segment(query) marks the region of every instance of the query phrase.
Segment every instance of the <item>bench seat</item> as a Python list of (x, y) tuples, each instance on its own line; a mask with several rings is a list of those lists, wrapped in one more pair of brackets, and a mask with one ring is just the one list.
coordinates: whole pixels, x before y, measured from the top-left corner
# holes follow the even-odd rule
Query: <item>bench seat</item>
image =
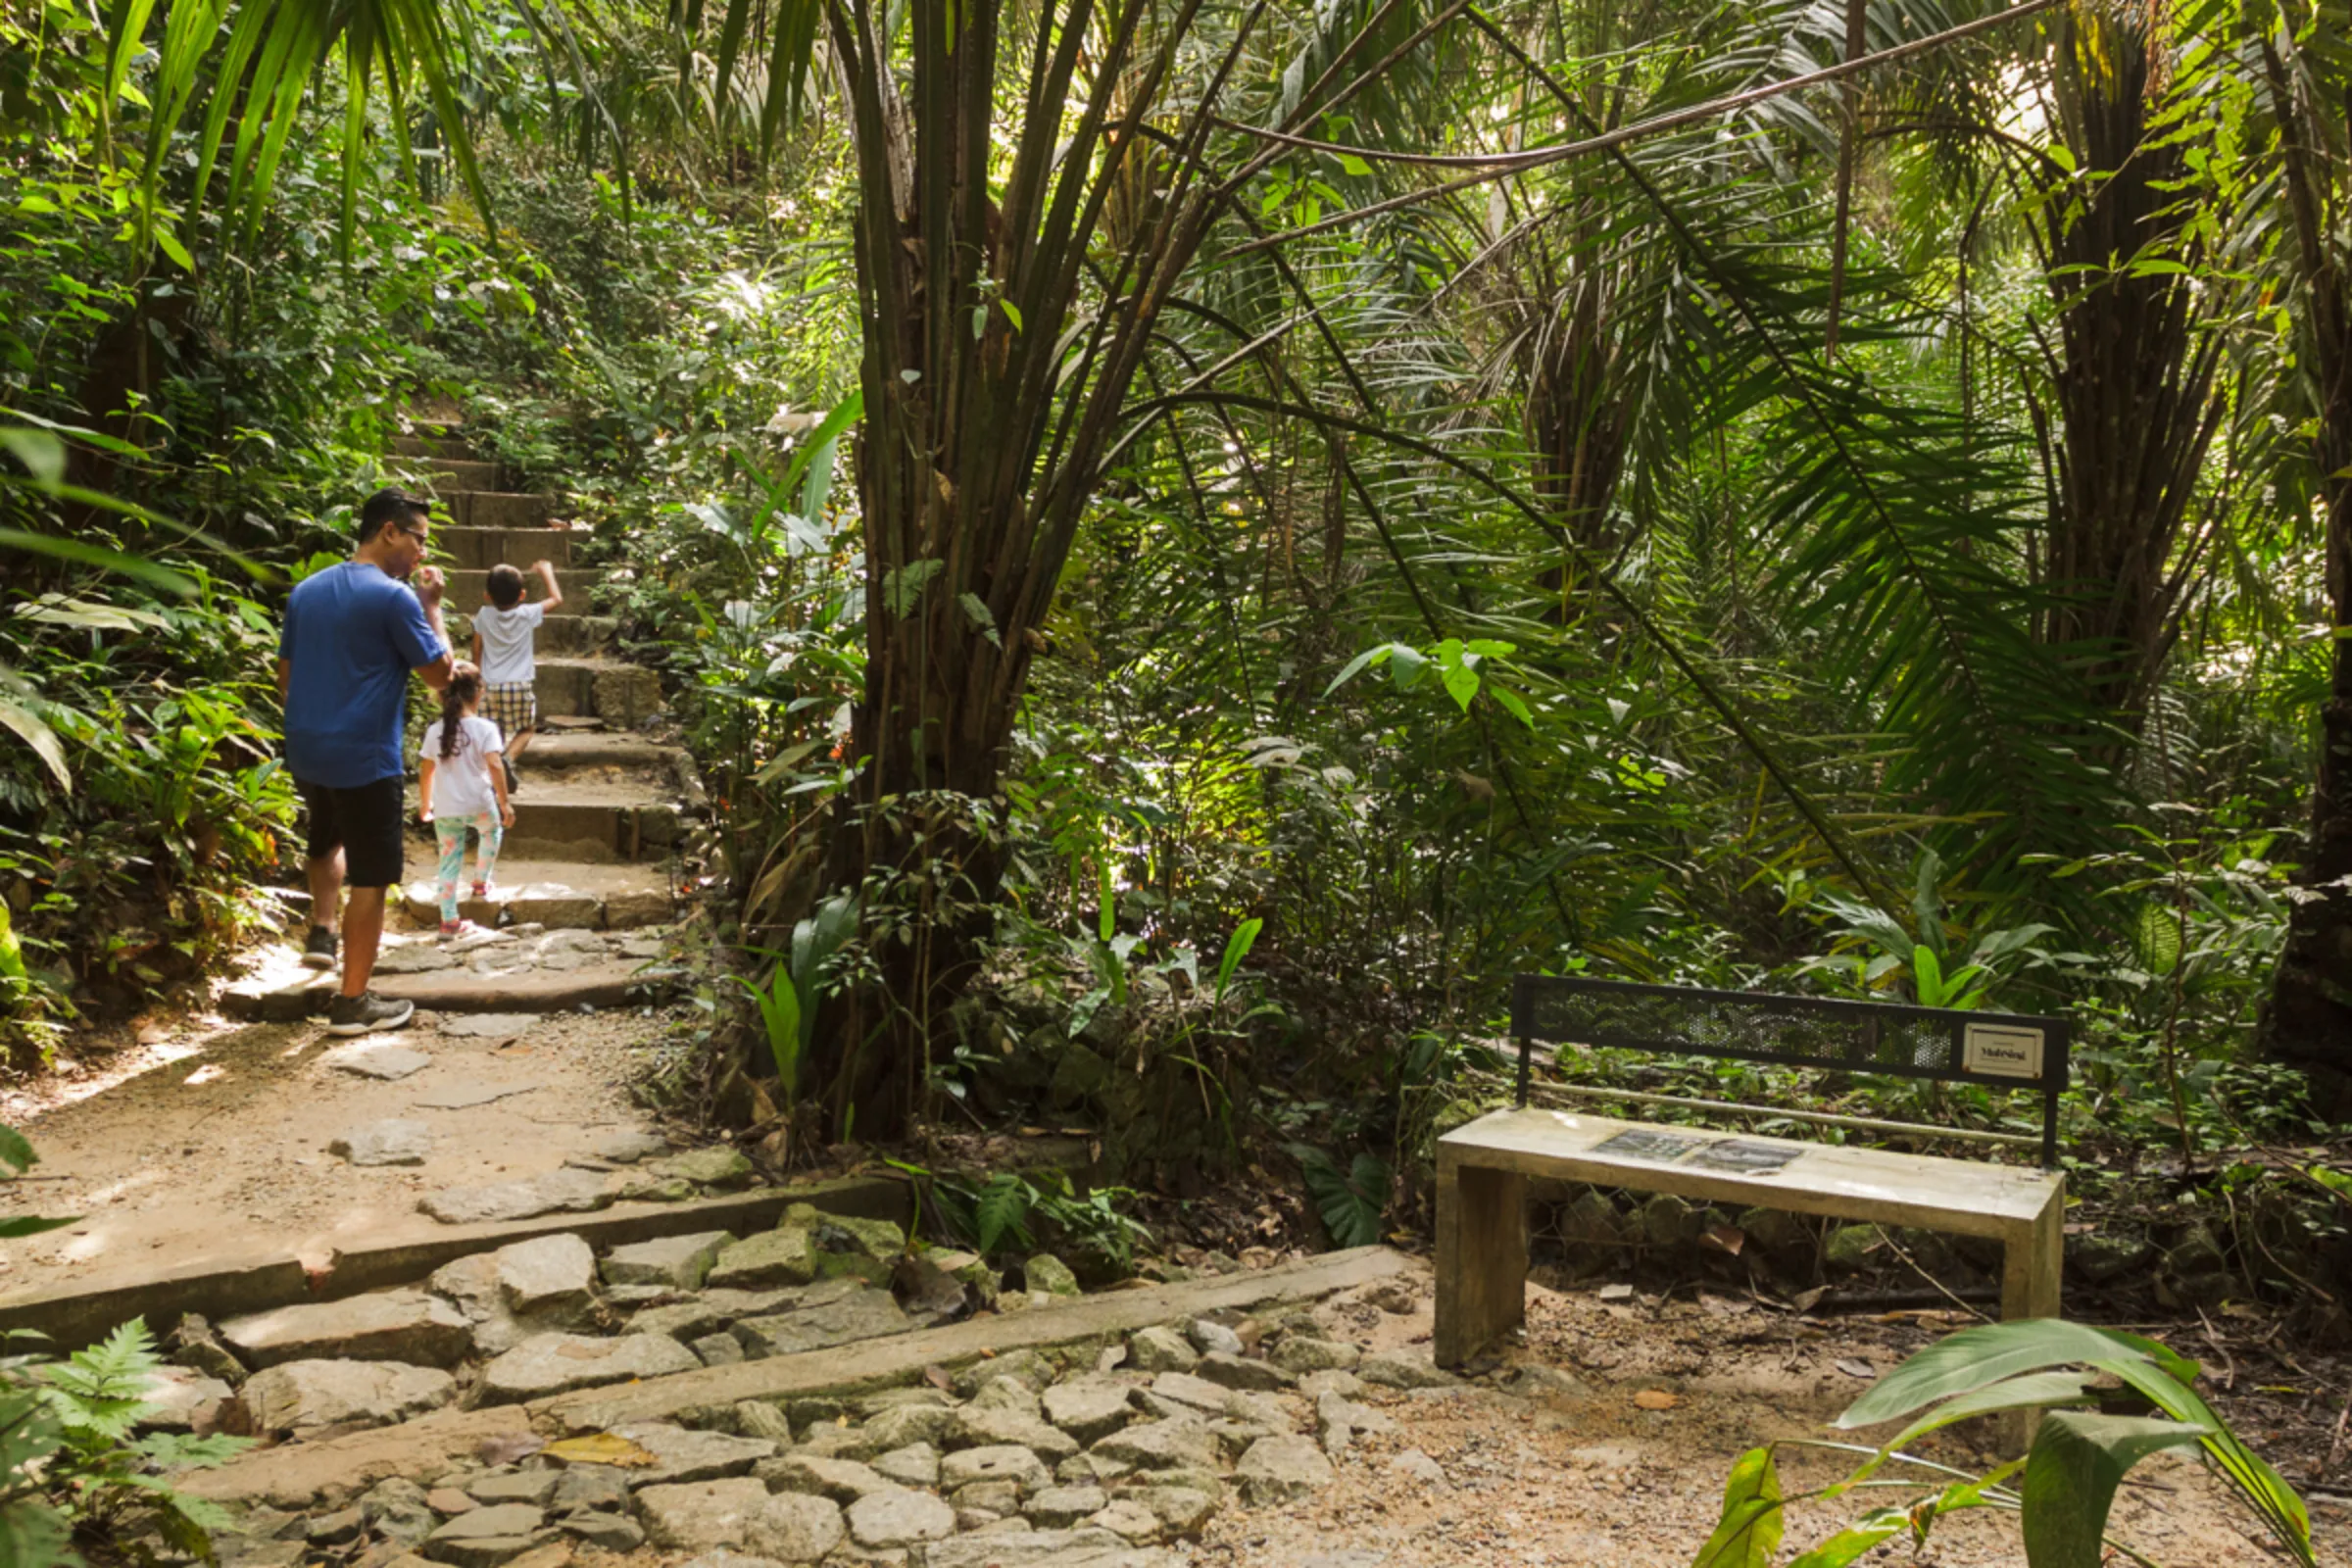
[(2007, 1319), (2058, 1316), (2063, 1244), (2064, 1173), (1892, 1152), (1645, 1124), (1537, 1106), (1494, 1111), (1441, 1138), (1438, 1152), (1438, 1237), (1435, 1360), (1457, 1368), (1524, 1319), (1528, 1245), (1525, 1206), (1526, 1181), (1533, 1176), (1990, 1238), (2004, 1243), (2002, 1312)]

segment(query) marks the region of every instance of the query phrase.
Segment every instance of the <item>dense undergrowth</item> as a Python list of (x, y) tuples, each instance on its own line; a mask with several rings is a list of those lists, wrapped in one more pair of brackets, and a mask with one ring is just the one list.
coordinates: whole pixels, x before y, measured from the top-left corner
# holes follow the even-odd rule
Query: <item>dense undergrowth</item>
[[(768, 162), (667, 126), (611, 175), (557, 143), (579, 103), (514, 64), (486, 83), (478, 154), (492, 217), (433, 159), (420, 185), (371, 165), (345, 222), (339, 151), (304, 140), (254, 214), (203, 208), (151, 251), (118, 210), (133, 176), (107, 155), (90, 24), (55, 10), (28, 97), (0, 125), (0, 416), (8, 543), (0, 767), (0, 981), (19, 1067), (32, 1069), (69, 1024), (171, 995), (270, 920), (295, 849), (270, 673), (282, 584), (342, 541), (406, 409), (441, 409), (585, 526), (631, 651), (662, 665), (721, 814), (710, 891), (720, 959), (773, 1000), (781, 972), (806, 1023), (929, 922), (986, 929), (985, 981), (926, 1038), (922, 1105), (933, 1127), (972, 1131), (1046, 1117), (1091, 1129), (1097, 1173), (1182, 1206), (1236, 1176), (1297, 1189), (1330, 1237), (1362, 1241), (1419, 1221), (1431, 1136), (1496, 1094), (1503, 984), (1518, 968), (2069, 1014), (2078, 1031), (2066, 1131), (2082, 1180), (2226, 1211), (2261, 1188), (2239, 1269), (2247, 1290), (2291, 1298), (2340, 1248), (2345, 1219), (2298, 1076), (2252, 1058), (2253, 1026), (2295, 902), (2325, 638), (2314, 546), (2218, 469), (2203, 497), (2238, 543), (2198, 591), (2126, 735), (2037, 707), (2078, 651), (1984, 650), (2051, 611), (2045, 595), (1985, 589), (1980, 564), (2032, 509), (2038, 369), (1988, 395), (1914, 313), (1919, 277), (1895, 214), (1931, 205), (1922, 169), (1888, 167), (1886, 221), (1860, 238), (1845, 369), (1793, 390), (1760, 384), (1819, 303), (1770, 257), (1821, 242), (1819, 205), (1742, 166), (1740, 192), (1694, 210), (1716, 284), (1749, 301), (1763, 342), (1674, 321), (1700, 302), (1637, 264), (1642, 238), (1600, 253), (1656, 319), (1632, 346), (1662, 367), (1604, 531), (1610, 591), (1480, 473), (1525, 478), (1536, 287), (1428, 263), (1483, 229), (1444, 223), (1315, 253), (1306, 282), (1239, 262), (1203, 279), (1163, 370), (1214, 363), (1295, 290), (1327, 287), (1320, 347), (1302, 331), (1252, 386), (1261, 403), (1367, 381), (1413, 448), (1255, 406), (1167, 409), (1142, 424), (1093, 503), (1035, 646), (1002, 794), (886, 802), (985, 851), (1001, 886), (945, 858), (865, 885), (855, 929), (810, 909), (859, 760), (846, 751), (874, 615), (904, 613), (925, 583), (867, 575), (853, 484), (860, 325), (851, 235), (856, 177), (837, 126), (807, 124)], [(766, 1020), (718, 979), (656, 1088), (796, 1159), (823, 1142)], [(1980, 1092), (1600, 1056), (1560, 1062), (1575, 1080), (2004, 1128), (2016, 1111)], [(1958, 489), (1983, 498), (1908, 541), (1936, 615), (1982, 617), (1964, 636), (1876, 614), (1897, 588), (1848, 587), (1871, 570), (1845, 518), (1865, 486), (1825, 459), (1808, 418), (1839, 419), (1866, 478), (1933, 507)], [(2050, 318), (2030, 246), (1981, 258), (1972, 330), (2021, 358)], [(1302, 155), (1268, 172), (1252, 221), (1300, 223), (1369, 193), (1367, 172)], [(2007, 678), (1966, 734), (1852, 649)], [(1660, 171), (1695, 201), (1724, 168)], [(2231, 408), (2230, 442), (2259, 421), (2259, 387)]]

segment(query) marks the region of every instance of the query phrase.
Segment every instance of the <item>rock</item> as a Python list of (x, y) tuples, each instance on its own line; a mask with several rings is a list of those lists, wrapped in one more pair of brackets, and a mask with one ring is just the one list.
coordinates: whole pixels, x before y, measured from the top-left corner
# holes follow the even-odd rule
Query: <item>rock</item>
[(439, 1556), (432, 1548), (444, 1543), (480, 1540), (488, 1538), (528, 1538), (542, 1527), (546, 1517), (540, 1508), (524, 1503), (507, 1503), (475, 1508), (451, 1518), (435, 1529), (427, 1542), (427, 1554)]
[(466, 1225), (518, 1220), (555, 1212), (578, 1212), (601, 1208), (611, 1200), (602, 1178), (595, 1173), (565, 1168), (523, 1180), (470, 1188), (454, 1189), (428, 1195), (419, 1200), (418, 1209), (443, 1223)]
[(1158, 1375), (1140, 1396), (1145, 1405), (1162, 1418), (1187, 1414), (1214, 1416), (1223, 1414), (1230, 1390), (1190, 1374), (1169, 1372)]
[(1636, 1228), (1642, 1241), (1653, 1248), (1675, 1248), (1694, 1242), (1704, 1227), (1698, 1210), (1674, 1194), (1653, 1194), (1638, 1210)]
[(855, 1278), (879, 1287), (888, 1287), (906, 1247), (904, 1232), (891, 1221), (821, 1213), (809, 1205), (794, 1203), (786, 1212), (778, 1228), (804, 1228), (808, 1232), (815, 1274), (820, 1278)]
[(1286, 1391), (1296, 1383), (1295, 1376), (1272, 1363), (1219, 1352), (1213, 1352), (1200, 1358), (1196, 1369), (1200, 1377), (1230, 1389), (1258, 1392)]
[(1351, 1370), (1361, 1362), (1361, 1351), (1356, 1346), (1339, 1341), (1287, 1334), (1268, 1358), (1272, 1364), (1296, 1376), (1322, 1371)]
[[(524, 1033), (539, 1021), (539, 1015), (524, 1013), (487, 1013), (479, 1014), (445, 1016), (440, 1023), (440, 1032), (445, 1036), (498, 1040), (513, 1039)], [(453, 943), (447, 951), (459, 954), (475, 950)], [(476, 947), (500, 946), (498, 941), (478, 943)], [(496, 938), (511, 940), (506, 933), (495, 933)]]
[(1733, 1221), (1744, 1238), (1743, 1246), (1757, 1248), (1773, 1258), (1787, 1258), (1810, 1252), (1815, 1239), (1812, 1229), (1805, 1220), (1785, 1210), (1753, 1206), (1740, 1210)]
[(352, 1542), (366, 1529), (366, 1521), (360, 1508), (353, 1507), (326, 1514), (315, 1516), (309, 1521), (305, 1534), (310, 1544), (330, 1546)]
[(659, 1546), (686, 1550), (702, 1550), (721, 1546), (740, 1546), (747, 1543), (753, 1518), (763, 1512), (770, 1496), (765, 1486), (756, 1479), (742, 1477), (638, 1488), (633, 1496), (651, 1543)]
[(1151, 1509), (1137, 1499), (1122, 1497), (1111, 1502), (1089, 1518), (1087, 1522), (1096, 1528), (1107, 1530), (1126, 1541), (1140, 1544), (1157, 1541), (1162, 1529), (1160, 1520)]
[(794, 1441), (792, 1427), (784, 1412), (774, 1403), (763, 1400), (744, 1400), (735, 1405), (737, 1431), (743, 1437), (766, 1439), (787, 1446)]
[(1583, 1380), (1563, 1370), (1541, 1363), (1529, 1362), (1515, 1367), (1498, 1382), (1498, 1387), (1514, 1396), (1534, 1400), (1584, 1400), (1592, 1397), (1592, 1391)]
[(483, 1367), (479, 1394), (484, 1404), (517, 1402), (572, 1390), (697, 1369), (703, 1362), (682, 1345), (662, 1335), (630, 1334), (609, 1340), (563, 1333), (536, 1334)]
[(600, 1157), (616, 1163), (631, 1164), (667, 1153), (669, 1149), (667, 1140), (659, 1134), (636, 1128), (601, 1138), (594, 1148), (594, 1152)]
[(1008, 1482), (1027, 1494), (1050, 1485), (1052, 1478), (1048, 1464), (1034, 1451), (1024, 1446), (1004, 1445), (967, 1448), (948, 1454), (941, 1460), (939, 1486), (950, 1491), (984, 1482)]
[(546, 1506), (559, 1513), (591, 1510), (626, 1510), (629, 1503), (629, 1484), (622, 1471), (611, 1466), (588, 1464), (570, 1466), (561, 1472)]
[(1365, 1385), (1353, 1372), (1336, 1370), (1308, 1373), (1299, 1379), (1298, 1392), (1310, 1399), (1319, 1398), (1326, 1393), (1335, 1393), (1346, 1398), (1354, 1398), (1364, 1392)]
[(1391, 1472), (1426, 1486), (1445, 1488), (1450, 1485), (1440, 1463), (1418, 1448), (1409, 1448), (1397, 1454), (1390, 1460), (1388, 1468)]
[(1417, 1309), (1422, 1296), (1410, 1280), (1392, 1279), (1377, 1283), (1361, 1293), (1360, 1299), (1391, 1315), (1408, 1315)]
[(456, 1395), (455, 1380), (445, 1371), (396, 1362), (317, 1359), (286, 1362), (255, 1374), (238, 1394), (248, 1431), (258, 1434), (288, 1433), (297, 1435), (323, 1427), (390, 1425), (447, 1404)]
[(172, 1362), (226, 1383), (233, 1388), (244, 1381), (248, 1369), (221, 1344), (210, 1322), (201, 1314), (185, 1313), (166, 1340)]
[(1345, 1451), (1356, 1434), (1394, 1435), (1398, 1429), (1397, 1422), (1383, 1412), (1352, 1402), (1336, 1393), (1326, 1392), (1317, 1400), (1316, 1413), (1318, 1430), (1325, 1452), (1335, 1458)]
[(1222, 1352), (1234, 1355), (1242, 1355), (1246, 1348), (1238, 1334), (1228, 1326), (1208, 1319), (1197, 1319), (1188, 1328), (1187, 1335), (1194, 1348), (1201, 1353)]
[(1163, 1326), (1153, 1326), (1135, 1331), (1128, 1340), (1129, 1366), (1144, 1372), (1191, 1372), (1200, 1358), (1187, 1343), (1173, 1330)]
[(635, 1486), (683, 1484), (745, 1475), (759, 1462), (776, 1455), (777, 1446), (773, 1441), (686, 1428), (670, 1423), (649, 1422), (620, 1426), (613, 1431), (656, 1456), (656, 1466), (631, 1471), (630, 1480)]
[(425, 1549), (432, 1553), (434, 1559), (453, 1568), (566, 1568), (571, 1553), (568, 1545), (562, 1543), (545, 1544), (541, 1536), (491, 1537), (427, 1544)]
[(656, 1179), (682, 1179), (704, 1187), (732, 1188), (747, 1185), (756, 1173), (752, 1161), (741, 1151), (725, 1147), (714, 1147), (689, 1151), (658, 1160), (646, 1169)]
[(395, 1081), (412, 1075), (432, 1064), (432, 1058), (421, 1052), (392, 1043), (368, 1041), (334, 1048), (319, 1055), (319, 1064), (334, 1070), (385, 1081)]
[(560, 1480), (566, 1472), (545, 1469), (481, 1475), (468, 1482), (465, 1490), (477, 1504), (490, 1505), (520, 1503), (543, 1509), (547, 1507)]
[(1040, 1393), (1059, 1380), (1059, 1369), (1034, 1349), (1022, 1348), (981, 1360), (957, 1373), (955, 1382), (955, 1392), (958, 1397), (972, 1398), (990, 1383), (1002, 1378), (1011, 1378)]
[(446, 1517), (468, 1511), (477, 1506), (473, 1499), (461, 1490), (449, 1487), (438, 1487), (426, 1492), (426, 1502), (436, 1513)]
[(2164, 1253), (2164, 1266), (2168, 1272), (2180, 1277), (2221, 1273), (2226, 1269), (2226, 1257), (2209, 1227), (2201, 1223), (2191, 1223)]
[(1139, 1469), (1163, 1470), (1178, 1467), (1215, 1469), (1220, 1458), (1217, 1438), (1205, 1422), (1193, 1418), (1181, 1417), (1129, 1426), (1098, 1442), (1092, 1451), (1101, 1457), (1123, 1461)]
[(742, 1319), (731, 1330), (752, 1357), (762, 1357), (810, 1350), (905, 1331), (909, 1324), (889, 1291), (864, 1287), (839, 1299), (786, 1313)]
[(613, 1248), (602, 1264), (602, 1278), (609, 1284), (662, 1284), (689, 1291), (701, 1288), (721, 1250), (738, 1239), (726, 1231), (711, 1231), (671, 1237)]
[(390, 975), (416, 974), (452, 968), (458, 966), (459, 956), (441, 948), (420, 943), (409, 943), (396, 946), (386, 946), (379, 954), (374, 964), (374, 972)]
[(1460, 1380), (1451, 1373), (1436, 1367), (1423, 1353), (1418, 1355), (1397, 1351), (1375, 1353), (1365, 1356), (1355, 1368), (1356, 1375), (1364, 1384), (1399, 1390), (1443, 1388), (1456, 1386)]
[(2209, 1312), (2218, 1311), (2230, 1299), (2242, 1293), (2235, 1277), (2221, 1269), (2180, 1276), (2170, 1282), (2170, 1293), (2177, 1300)]
[(498, 1282), (505, 1307), (518, 1319), (542, 1322), (578, 1317), (591, 1305), (596, 1275), (594, 1253), (584, 1238), (566, 1234), (537, 1238), (504, 1247), (496, 1252)]
[(1217, 1497), (1207, 1492), (1188, 1487), (1157, 1486), (1138, 1489), (1128, 1495), (1152, 1511), (1167, 1533), (1190, 1536), (1200, 1530), (1214, 1513), (1217, 1505)]
[(942, 1540), (954, 1534), (956, 1527), (955, 1510), (944, 1499), (931, 1494), (907, 1489), (894, 1489), (867, 1494), (852, 1504), (847, 1511), (850, 1533), (858, 1545), (870, 1548), (890, 1548)]
[(1087, 1527), (1070, 1530), (1034, 1530), (1017, 1528), (1018, 1521), (1011, 1528), (996, 1527), (927, 1547), (923, 1560), (925, 1568), (1178, 1568), (1178, 1558), (1161, 1550), (1141, 1549), (1109, 1530)]
[(941, 1473), (941, 1454), (927, 1443), (914, 1443), (881, 1454), (872, 1461), (872, 1470), (887, 1481), (905, 1487), (936, 1487)]
[(432, 1146), (432, 1133), (427, 1123), (391, 1117), (352, 1129), (328, 1143), (327, 1152), (345, 1158), (351, 1165), (364, 1167), (422, 1165)]
[(465, 1317), (440, 1298), (412, 1289), (353, 1297), (339, 1301), (297, 1304), (230, 1320), (222, 1325), (220, 1333), (244, 1363), (258, 1369), (299, 1360), (372, 1360), (447, 1367), (455, 1365), (469, 1349), (472, 1336)]
[(957, 1511), (959, 1528), (971, 1528), (962, 1522), (966, 1515), (977, 1516), (988, 1522), (1019, 1514), (1022, 1489), (1010, 1481), (985, 1480), (966, 1484), (952, 1491), (949, 1499)]
[(1023, 1513), (1035, 1523), (1049, 1529), (1065, 1528), (1075, 1524), (1108, 1504), (1108, 1494), (1100, 1486), (1051, 1486), (1037, 1492), (1022, 1508)]
[(2065, 1262), (2090, 1283), (2102, 1284), (2144, 1263), (2154, 1253), (2153, 1246), (2143, 1237), (2099, 1233), (2065, 1238)]
[(741, 1364), (747, 1359), (742, 1342), (730, 1333), (717, 1332), (693, 1340), (689, 1347), (706, 1366)]
[(361, 1497), (359, 1507), (365, 1523), (381, 1541), (414, 1547), (425, 1540), (439, 1524), (439, 1517), (430, 1505), (428, 1493), (418, 1483), (397, 1476), (377, 1484)]
[(867, 1421), (865, 1430), (881, 1452), (912, 1445), (943, 1446), (960, 1426), (960, 1412), (953, 1408), (926, 1406), (909, 1406), (881, 1412)]
[(641, 1174), (631, 1174), (616, 1179), (609, 1191), (613, 1201), (684, 1202), (695, 1198), (697, 1191), (691, 1183), (679, 1178), (657, 1178)]
[(1137, 1416), (1126, 1385), (1080, 1380), (1049, 1388), (1042, 1397), (1042, 1416), (1084, 1446), (1090, 1444), (1131, 1423)]
[(1044, 1291), (1054, 1298), (1078, 1298), (1084, 1295), (1075, 1274), (1061, 1259), (1052, 1253), (1038, 1253), (1028, 1258), (1024, 1265), (1024, 1278), (1030, 1291)]
[(807, 1284), (815, 1277), (809, 1231), (802, 1229), (772, 1231), (734, 1242), (721, 1249), (706, 1277), (710, 1286), (740, 1288)]
[(695, 1557), (679, 1564), (676, 1568), (784, 1568), (775, 1559), (763, 1556), (755, 1556), (721, 1548)]
[(560, 1527), (590, 1544), (614, 1553), (631, 1552), (646, 1542), (646, 1531), (624, 1513), (602, 1511), (584, 1511), (565, 1516)]
[(1847, 1274), (1868, 1267), (1881, 1241), (1876, 1225), (1844, 1225), (1831, 1229), (1823, 1244), (1823, 1256), (1826, 1267)]
[(208, 1435), (216, 1430), (235, 1391), (227, 1382), (179, 1366), (167, 1365), (146, 1376), (139, 1396), (146, 1407), (136, 1422), (140, 1429)]
[(841, 1509), (827, 1498), (804, 1493), (787, 1493), (769, 1496), (765, 1506), (752, 1516), (746, 1542), (753, 1549), (785, 1563), (811, 1563), (823, 1558), (842, 1543), (846, 1528)]
[[(758, 1467), (757, 1474), (772, 1491), (813, 1494), (843, 1504), (872, 1493), (898, 1488), (906, 1484), (889, 1478), (862, 1462), (805, 1453), (788, 1453)], [(937, 1476), (936, 1457), (932, 1466), (934, 1482)]]
[(1252, 1505), (1298, 1501), (1331, 1485), (1337, 1477), (1324, 1453), (1313, 1441), (1295, 1435), (1265, 1436), (1251, 1445), (1235, 1471), (1245, 1499)]
[(816, 1457), (839, 1458), (867, 1463), (882, 1450), (872, 1433), (864, 1429), (838, 1423), (818, 1423), (809, 1427), (798, 1451)]
[(1012, 1446), (1031, 1448), (1053, 1463), (1080, 1450), (1080, 1443), (1037, 1416), (1018, 1408), (993, 1407), (974, 1404), (956, 1413), (956, 1421), (947, 1434), (946, 1446), (952, 1448)]

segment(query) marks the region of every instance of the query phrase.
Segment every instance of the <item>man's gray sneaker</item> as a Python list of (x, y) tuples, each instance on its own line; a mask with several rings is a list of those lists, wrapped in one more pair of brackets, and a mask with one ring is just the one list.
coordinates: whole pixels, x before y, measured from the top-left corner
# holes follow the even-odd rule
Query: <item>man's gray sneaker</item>
[(383, 999), (370, 992), (365, 992), (357, 997), (338, 997), (328, 1011), (327, 1033), (346, 1036), (401, 1027), (409, 1022), (415, 1011), (414, 1002)]
[(335, 932), (327, 927), (313, 925), (310, 929), (305, 950), (300, 961), (307, 967), (318, 970), (327, 970), (336, 966), (337, 939)]

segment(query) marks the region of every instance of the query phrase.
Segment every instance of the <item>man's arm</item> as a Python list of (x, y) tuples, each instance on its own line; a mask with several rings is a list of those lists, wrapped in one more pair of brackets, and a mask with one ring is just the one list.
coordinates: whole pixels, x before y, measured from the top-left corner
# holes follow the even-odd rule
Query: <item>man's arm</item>
[(282, 705), (289, 695), (290, 687), (291, 662), (281, 656), (276, 662), (276, 682)]
[(446, 631), (443, 612), (445, 581), (438, 567), (426, 565), (416, 568), (415, 592), (436, 646), (440, 651), (438, 659), (415, 668), (435, 693), (445, 689), (451, 677), (455, 663)]

